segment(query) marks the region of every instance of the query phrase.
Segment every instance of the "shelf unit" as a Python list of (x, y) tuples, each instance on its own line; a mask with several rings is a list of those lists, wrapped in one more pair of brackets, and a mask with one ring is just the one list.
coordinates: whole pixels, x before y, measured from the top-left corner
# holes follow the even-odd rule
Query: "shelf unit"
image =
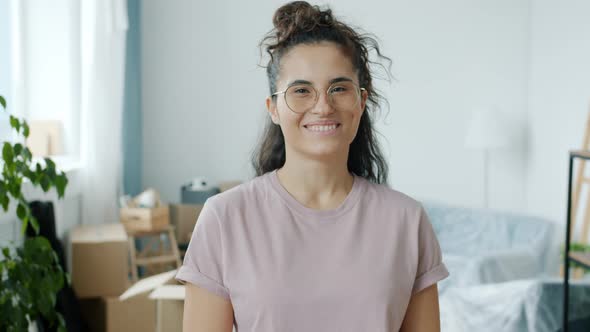
[[(572, 221), (572, 190), (573, 166), (575, 159), (580, 159), (584, 164), (586, 160), (590, 160), (590, 151), (586, 150), (573, 150), (569, 152), (568, 192), (567, 207), (566, 231), (564, 260), (563, 264), (564, 274), (563, 311), (563, 332), (567, 332), (568, 330), (569, 285), (569, 268), (570, 262), (576, 262), (581, 266), (590, 269), (590, 253), (574, 252), (570, 252), (571, 233), (573, 232)], [(584, 177), (584, 168), (582, 164), (578, 173), (579, 178), (578, 183), (590, 183), (590, 179)], [(580, 194), (579, 185), (576, 185), (576, 196), (574, 200), (577, 202)], [(584, 225), (583, 230), (587, 229), (587, 225)], [(589, 220), (585, 220), (585, 223), (587, 224)], [(587, 232), (583, 231), (583, 235)]]

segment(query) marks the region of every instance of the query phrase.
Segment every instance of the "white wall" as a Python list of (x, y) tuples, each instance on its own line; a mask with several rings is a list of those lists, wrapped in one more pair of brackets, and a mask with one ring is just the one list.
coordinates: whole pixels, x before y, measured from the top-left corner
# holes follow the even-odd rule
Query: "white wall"
[(151, 1), (142, 3), (142, 94), (143, 116), (143, 185), (156, 187), (167, 200), (178, 201), (181, 183), (197, 175), (207, 176), (213, 180), (233, 178), (241, 179), (249, 177), (249, 153), (256, 139), (258, 126), (263, 120), (264, 101), (267, 91), (263, 70), (257, 67), (257, 41), (268, 28), (268, 22), (256, 18), (260, 16), (269, 17), (273, 4), (262, 4), (257, 8), (244, 2), (237, 2), (227, 9), (224, 1), (200, 2), (185, 0), (171, 2)]
[[(391, 103), (391, 109), (378, 118), (378, 128), (384, 135), (383, 145), (390, 164), (390, 183), (397, 189), (417, 197), (475, 206), (483, 205), (483, 154), (463, 148), (463, 138), (471, 109), (483, 105), (498, 105), (516, 121), (524, 122), (527, 101), (528, 21), (528, 0), (474, 1), (465, 0), (377, 1), (332, 1), (334, 14), (379, 36), (384, 53), (393, 59), (393, 74), (397, 80), (390, 85), (377, 83)], [(185, 0), (170, 1), (147, 1), (142, 4), (142, 76), (144, 186), (156, 187), (167, 201), (179, 201), (180, 184), (196, 175), (208, 176), (213, 181), (233, 178), (246, 179), (252, 176), (249, 158), (264, 120), (264, 98), (268, 90), (264, 70), (256, 67), (259, 60), (257, 44), (271, 26), (271, 16), (281, 1), (251, 3), (238, 1), (197, 2)], [(524, 159), (519, 146), (492, 155), (490, 206), (502, 209), (520, 210), (525, 206)]]
[(590, 104), (590, 20), (588, 16), (590, 12), (590, 2), (586, 0), (572, 0), (565, 2), (559, 2), (548, 0), (533, 0), (531, 4), (531, 54), (529, 84), (530, 88), (529, 95), (530, 151), (526, 173), (527, 189), (527, 209), (533, 213), (549, 217), (562, 223), (566, 221), (567, 191), (568, 150), (581, 148)]

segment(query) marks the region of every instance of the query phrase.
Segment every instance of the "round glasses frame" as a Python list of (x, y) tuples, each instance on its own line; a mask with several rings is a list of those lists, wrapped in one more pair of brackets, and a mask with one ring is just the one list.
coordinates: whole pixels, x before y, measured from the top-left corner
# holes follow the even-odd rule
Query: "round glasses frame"
[[(317, 103), (319, 98), (319, 94), (317, 89), (310, 85), (306, 85), (316, 91), (314, 104), (308, 109), (304, 111), (300, 112), (293, 110), (287, 101), (287, 96), (286, 92), (291, 88), (299, 85), (291, 85), (284, 90), (271, 94), (271, 97), (276, 96), (283, 93), (285, 103), (291, 111), (297, 114), (303, 114), (313, 108)], [(359, 87), (356, 83), (348, 81), (346, 82), (355, 86), (355, 90), (359, 92), (359, 97), (357, 103), (360, 102), (361, 98), (360, 94), (364, 91), (368, 91), (363, 87)], [(328, 94), (328, 99), (331, 104), (330, 92), (333, 87), (343, 83), (341, 82), (336, 82), (331, 84), (326, 91), (327, 96)]]

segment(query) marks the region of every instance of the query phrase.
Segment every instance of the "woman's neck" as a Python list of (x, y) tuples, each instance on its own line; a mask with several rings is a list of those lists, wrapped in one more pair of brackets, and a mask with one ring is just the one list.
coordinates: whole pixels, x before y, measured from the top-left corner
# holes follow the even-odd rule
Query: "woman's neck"
[(314, 162), (299, 163), (295, 164), (286, 162), (284, 166), (277, 170), (277, 175), (282, 186), (298, 201), (305, 206), (311, 208), (321, 210), (329, 210), (338, 207), (345, 199), (352, 189), (354, 181), (354, 176), (347, 170), (347, 165), (341, 163), (338, 165), (326, 163)]

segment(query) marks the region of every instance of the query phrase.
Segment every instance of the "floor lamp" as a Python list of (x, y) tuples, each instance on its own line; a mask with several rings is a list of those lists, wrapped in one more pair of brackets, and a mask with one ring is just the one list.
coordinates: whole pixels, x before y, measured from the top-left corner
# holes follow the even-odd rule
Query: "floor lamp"
[(465, 148), (483, 150), (484, 166), (484, 207), (489, 208), (489, 163), (491, 150), (497, 149), (507, 146), (509, 142), (506, 125), (502, 121), (501, 113), (493, 108), (482, 108), (476, 109), (472, 112), (465, 138)]

